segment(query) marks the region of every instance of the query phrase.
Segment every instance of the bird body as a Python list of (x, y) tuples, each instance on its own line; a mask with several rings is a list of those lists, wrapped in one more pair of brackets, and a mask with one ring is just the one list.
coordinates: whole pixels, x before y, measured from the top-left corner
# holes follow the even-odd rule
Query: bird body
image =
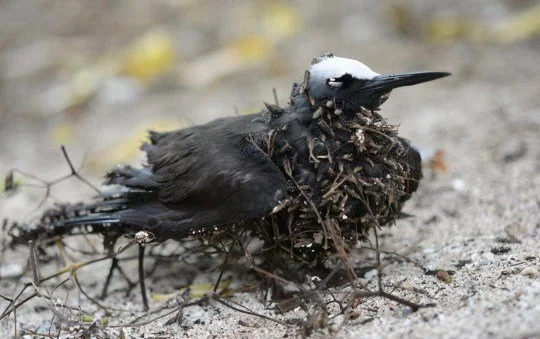
[(300, 246), (313, 243), (328, 246), (328, 223), (334, 223), (344, 239), (363, 237), (369, 228), (386, 223), (397, 217), (403, 204), (417, 188), (421, 175), (421, 162), (419, 154), (405, 139), (398, 137), (396, 127), (387, 123), (376, 111), (393, 88), (435, 79), (449, 74), (445, 73), (413, 73), (391, 76), (382, 76), (355, 60), (325, 55), (315, 59), (305, 75), (303, 82), (294, 84), (288, 106), (283, 108), (266, 103), (266, 109), (257, 114), (217, 119), (206, 124), (164, 133), (150, 132), (150, 141), (141, 147), (147, 153), (148, 165), (139, 169), (129, 166), (121, 166), (107, 174), (105, 184), (114, 188), (89, 204), (66, 205), (46, 213), (35, 230), (25, 232), (23, 238), (70, 233), (73, 228), (91, 226), (94, 231), (104, 233), (114, 231), (117, 235), (143, 231), (151, 232), (157, 240), (180, 239), (223, 231), (242, 223), (253, 222), (273, 229), (274, 238), (287, 233), (289, 243)]

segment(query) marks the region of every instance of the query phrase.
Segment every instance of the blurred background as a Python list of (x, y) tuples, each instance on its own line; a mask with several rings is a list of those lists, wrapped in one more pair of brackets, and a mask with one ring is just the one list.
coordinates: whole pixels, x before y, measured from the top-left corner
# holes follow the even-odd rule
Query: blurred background
[[(416, 87), (396, 90), (381, 112), (392, 122), (401, 125), (401, 133), (426, 150), (442, 149), (446, 152), (451, 175), (467, 169), (467, 163), (456, 161), (467, 154), (476, 159), (496, 159), (538, 147), (530, 141), (537, 132), (540, 101), (540, 2), (528, 0), (490, 0), (456, 1), (412, 0), (316, 2), (307, 0), (289, 1), (125, 0), (57, 1), (5, 0), (0, 2), (0, 172), (3, 177), (13, 166), (48, 180), (70, 173), (58, 146), (65, 144), (76, 166), (84, 162), (83, 174), (96, 184), (106, 170), (120, 163), (137, 163), (141, 155), (138, 149), (149, 129), (168, 130), (205, 122), (221, 116), (252, 113), (261, 109), (263, 101), (273, 102), (272, 88), (276, 88), (280, 105), (286, 104), (292, 83), (300, 79), (314, 56), (328, 52), (362, 61), (379, 73), (431, 70), (453, 72), (453, 77)], [(43, 190), (0, 200), (0, 215), (22, 217), (38, 203)], [(52, 193), (61, 200), (73, 200), (93, 193), (78, 183), (72, 181)], [(509, 126), (516, 126), (514, 138), (504, 139)], [(17, 176), (16, 183), (28, 183), (27, 179)], [(483, 137), (474, 136), (481, 129)]]

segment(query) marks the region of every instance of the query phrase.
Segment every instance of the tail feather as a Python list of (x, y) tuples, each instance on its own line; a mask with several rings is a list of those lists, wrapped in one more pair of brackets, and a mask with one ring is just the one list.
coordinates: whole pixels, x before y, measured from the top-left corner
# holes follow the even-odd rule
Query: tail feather
[[(12, 238), (10, 244), (13, 246), (27, 244), (29, 240), (36, 241), (40, 239), (45, 239), (72, 234), (79, 230), (83, 233), (90, 233), (105, 234), (106, 232), (115, 230), (120, 222), (119, 218), (111, 214), (94, 214), (83, 216), (60, 218), (57, 216), (56, 220), (44, 218), (36, 225), (32, 227), (25, 225), (13, 224), (9, 232)], [(47, 213), (58, 213), (58, 210), (52, 210)]]
[(103, 194), (88, 203), (69, 204), (59, 205), (46, 211), (38, 221), (33, 226), (13, 224), (10, 231), (12, 239), (11, 246), (27, 244), (29, 240), (34, 240), (52, 238), (72, 234), (75, 232), (102, 234), (106, 236), (112, 234), (124, 234), (124, 224), (117, 213), (147, 200), (153, 193), (139, 189), (132, 189), (125, 187), (121, 187)]
[[(122, 212), (127, 209), (136, 208), (149, 203), (156, 199), (158, 184), (154, 179), (151, 171), (147, 168), (135, 168), (131, 166), (120, 166), (106, 175), (104, 184), (111, 186), (108, 190), (102, 193), (91, 201), (84, 203), (58, 205), (44, 212), (40, 219), (31, 226), (27, 225), (12, 224), (9, 232), (12, 238), (11, 245), (27, 244), (29, 240), (43, 239), (71, 234), (78, 230), (88, 233), (97, 233), (102, 234), (106, 237), (112, 237), (141, 228), (145, 221), (144, 217), (133, 218), (130, 213), (127, 221), (121, 220)], [(156, 139), (160, 135), (155, 134)]]
[(97, 216), (92, 216), (80, 217), (62, 220), (55, 223), (51, 226), (56, 229), (64, 227), (84, 226), (101, 225), (114, 224), (120, 222), (119, 218), (111, 215), (101, 215)]

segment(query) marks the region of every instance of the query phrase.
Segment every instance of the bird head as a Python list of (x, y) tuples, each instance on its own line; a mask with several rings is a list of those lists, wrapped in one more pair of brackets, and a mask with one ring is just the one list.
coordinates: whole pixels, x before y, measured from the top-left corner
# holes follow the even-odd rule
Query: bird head
[(305, 75), (303, 86), (313, 104), (320, 106), (329, 101), (333, 102), (336, 108), (352, 111), (356, 111), (363, 107), (368, 109), (375, 110), (387, 100), (390, 93), (394, 88), (412, 85), (441, 78), (450, 75), (450, 73), (440, 72), (405, 73), (388, 75), (382, 75), (373, 71), (367, 66), (356, 60), (338, 57), (331, 54), (328, 54), (315, 58)]

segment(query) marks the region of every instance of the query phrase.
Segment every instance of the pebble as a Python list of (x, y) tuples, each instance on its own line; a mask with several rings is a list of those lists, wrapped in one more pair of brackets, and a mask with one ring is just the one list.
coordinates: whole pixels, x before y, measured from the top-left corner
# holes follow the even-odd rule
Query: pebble
[(448, 284), (452, 282), (452, 280), (453, 280), (451, 276), (448, 272), (441, 270), (439, 270), (435, 275), (437, 279), (438, 279)]
[(482, 266), (491, 264), (496, 261), (496, 258), (494, 254), (490, 252), (487, 252), (482, 255), (482, 259), (479, 261), (478, 266)]
[(539, 272), (539, 271), (536, 267), (530, 266), (529, 266), (525, 268), (519, 273), (524, 276), (533, 277), (538, 276)]
[(410, 291), (413, 291), (414, 289), (411, 283), (407, 281), (405, 281), (401, 283), (400, 286), (402, 289)]
[(435, 252), (435, 249), (434, 248), (430, 248), (428, 247), (429, 248), (424, 248), (423, 250), (423, 254), (431, 254)]
[(452, 181), (452, 187), (455, 191), (459, 192), (463, 192), (465, 191), (467, 187), (466, 183), (463, 179), (457, 178)]
[(13, 278), (22, 275), (24, 270), (23, 266), (18, 264), (12, 263), (8, 264), (5, 264), (0, 266), (0, 277), (5, 278)]
[(370, 280), (376, 277), (377, 277), (378, 273), (377, 269), (372, 269), (364, 274), (364, 278), (367, 280)]

